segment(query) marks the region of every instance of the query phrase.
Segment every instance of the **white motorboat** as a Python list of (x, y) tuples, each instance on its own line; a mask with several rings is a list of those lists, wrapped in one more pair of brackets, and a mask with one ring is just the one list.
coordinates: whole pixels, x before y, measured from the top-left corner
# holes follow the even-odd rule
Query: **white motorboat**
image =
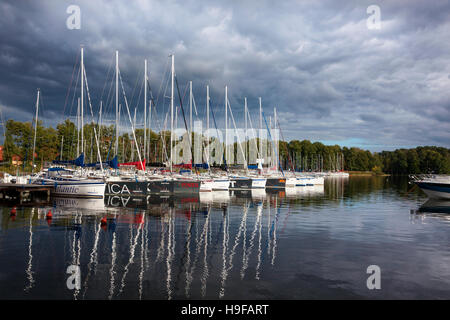
[(425, 176), (410, 176), (415, 184), (419, 186), (424, 193), (426, 193), (429, 198), (436, 199), (450, 199), (450, 176), (429, 175)]

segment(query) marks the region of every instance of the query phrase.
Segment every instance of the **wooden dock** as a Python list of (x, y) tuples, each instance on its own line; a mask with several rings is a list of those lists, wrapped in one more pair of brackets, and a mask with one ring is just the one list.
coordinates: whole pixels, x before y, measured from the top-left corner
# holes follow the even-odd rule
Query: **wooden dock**
[(46, 185), (22, 184), (8, 183), (4, 183), (0, 185), (0, 200), (19, 200), (21, 204), (23, 202), (32, 201), (36, 197), (46, 197), (49, 201), (51, 192), (55, 187)]

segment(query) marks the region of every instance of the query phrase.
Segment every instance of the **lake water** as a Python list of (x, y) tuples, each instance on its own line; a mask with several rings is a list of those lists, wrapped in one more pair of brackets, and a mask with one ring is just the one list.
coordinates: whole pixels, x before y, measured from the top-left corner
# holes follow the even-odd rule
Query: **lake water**
[[(100, 200), (53, 199), (50, 204), (18, 206), (16, 216), (10, 216), (11, 204), (2, 206), (0, 230), (0, 299), (450, 299), (450, 203), (430, 203), (422, 192), (411, 186), (406, 179), (387, 177), (351, 177), (346, 179), (326, 179), (324, 187), (299, 187), (281, 192), (231, 192), (202, 194), (198, 197), (134, 199), (113, 197)], [(368, 290), (367, 281), (372, 274), (366, 270), (371, 264), (379, 267), (380, 289)], [(79, 272), (72, 276), (67, 270), (72, 264)], [(69, 288), (79, 274), (79, 288)], [(49, 209), (53, 215), (51, 220), (45, 219)], [(106, 217), (107, 224), (100, 223)]]

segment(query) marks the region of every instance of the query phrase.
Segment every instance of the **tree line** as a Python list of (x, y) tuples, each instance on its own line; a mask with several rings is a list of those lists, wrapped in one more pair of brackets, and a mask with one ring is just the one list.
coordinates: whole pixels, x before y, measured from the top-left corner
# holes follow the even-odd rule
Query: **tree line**
[(337, 145), (329, 146), (323, 144), (319, 142), (312, 143), (308, 140), (299, 141), (293, 140), (289, 142), (280, 142), (280, 151), (281, 159), (284, 167), (295, 168), (301, 171), (317, 171), (317, 169), (328, 171), (328, 170), (335, 171), (343, 170), (348, 171), (371, 171), (376, 173), (405, 174), (433, 173), (440, 174), (450, 174), (450, 149), (442, 147), (430, 146), (421, 146), (409, 149), (399, 149), (392, 151), (373, 152), (354, 147), (341, 147)]
[[(441, 147), (429, 146), (424, 146), (408, 149), (399, 149), (392, 151), (373, 152), (354, 147), (349, 148), (336, 145), (325, 145), (320, 142), (312, 142), (308, 140), (279, 141), (280, 164), (285, 169), (293, 169), (297, 171), (370, 171), (378, 173), (402, 174), (419, 173), (429, 173), (450, 174), (450, 149)], [(75, 124), (68, 119), (55, 127), (44, 127), (39, 120), (36, 129), (35, 156), (34, 163), (40, 168), (45, 161), (74, 159), (81, 153), (80, 134)], [(23, 122), (8, 120), (5, 127), (3, 150), (3, 166), (10, 166), (13, 155), (19, 156), (23, 161), (23, 171), (30, 171), (34, 138), (34, 129), (31, 122)], [(98, 154), (95, 133), (99, 139), (100, 155), (103, 161), (113, 158), (115, 143), (115, 129), (114, 125), (107, 126), (90, 123), (84, 125), (83, 129), (85, 162), (98, 162)], [(146, 137), (150, 137), (147, 153), (143, 155), (144, 129), (136, 129), (135, 135), (140, 149), (141, 157), (151, 163), (161, 163), (170, 157), (170, 131), (155, 132), (147, 129)], [(138, 160), (137, 152), (132, 134), (124, 133), (119, 136), (118, 158), (120, 162), (134, 161)]]

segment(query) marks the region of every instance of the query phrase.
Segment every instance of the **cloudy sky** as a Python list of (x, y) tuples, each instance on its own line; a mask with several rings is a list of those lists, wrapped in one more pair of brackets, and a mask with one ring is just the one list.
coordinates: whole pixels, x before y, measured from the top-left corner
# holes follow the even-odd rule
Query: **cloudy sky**
[[(76, 1), (7, 1), (0, 2), (0, 106), (4, 118), (29, 121), (33, 118), (37, 87), (42, 91), (41, 117), (46, 125), (55, 126), (61, 119), (77, 114), (73, 91), (77, 76), (74, 66), (79, 58), (80, 45), (84, 45), (86, 69), (92, 104), (97, 114), (100, 98), (105, 104), (104, 113), (112, 119), (114, 101), (110, 99), (111, 71), (115, 50), (119, 51), (121, 72), (130, 108), (138, 107), (138, 120), (143, 116), (143, 95), (138, 99), (142, 82), (144, 58), (149, 60), (150, 81), (154, 95), (159, 97), (157, 106), (159, 121), (163, 121), (168, 104), (166, 86), (169, 55), (174, 52), (177, 77), (183, 95), (187, 84), (191, 80), (200, 118), (204, 119), (207, 83), (211, 88), (211, 98), (218, 126), (224, 126), (224, 86), (228, 86), (230, 103), (238, 126), (243, 127), (243, 97), (247, 97), (254, 125), (258, 120), (258, 97), (262, 97), (263, 112), (268, 116), (277, 108), (280, 123), (286, 139), (308, 139), (325, 143), (359, 147), (376, 151), (423, 145), (450, 146), (450, 1), (288, 1)], [(68, 29), (66, 9), (73, 4), (81, 7), (80, 29)], [(375, 4), (380, 10), (380, 29), (373, 29), (376, 16), (367, 8)]]

